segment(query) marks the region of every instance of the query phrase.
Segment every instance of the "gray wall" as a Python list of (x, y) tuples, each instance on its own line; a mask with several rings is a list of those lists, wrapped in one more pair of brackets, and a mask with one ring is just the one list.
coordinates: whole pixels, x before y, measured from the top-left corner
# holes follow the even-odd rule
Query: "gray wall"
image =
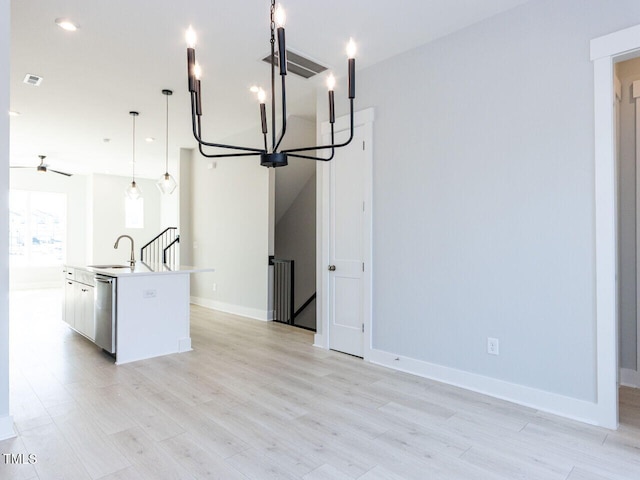
[(619, 268), (620, 334), (620, 367), (637, 370), (637, 319), (636, 314), (637, 304), (636, 249), (636, 150), (635, 100), (632, 94), (632, 83), (640, 78), (640, 59), (635, 59), (618, 64), (616, 70), (622, 85), (622, 98), (620, 104), (620, 149), (618, 157), (618, 184), (619, 206), (618, 240), (620, 261)]
[(90, 215), (92, 227), (88, 234), (92, 247), (88, 255), (87, 261), (92, 264), (126, 263), (130, 257), (130, 242), (124, 239), (117, 250), (113, 248), (115, 241), (119, 235), (125, 234), (129, 235), (134, 239), (135, 247), (135, 259), (140, 260), (140, 248), (161, 232), (161, 195), (155, 184), (155, 180), (136, 178), (136, 182), (140, 187), (144, 201), (144, 228), (125, 228), (125, 190), (130, 182), (129, 177), (95, 174), (91, 174), (88, 190), (91, 200)]
[[(10, 0), (0, 0), (0, 112), (3, 112), (0, 116), (0, 211), (0, 232), (8, 232), (8, 201), (9, 179), (9, 117), (6, 113), (10, 107), (9, 103), (10, 25)], [(9, 415), (9, 337), (8, 278), (9, 274), (8, 270), (9, 252), (8, 237), (7, 233), (0, 235), (0, 427)], [(4, 433), (0, 431), (0, 437)]]
[(294, 305), (296, 310), (316, 291), (316, 264), (316, 178), (315, 173), (306, 183), (289, 208), (276, 225), (275, 232), (275, 257), (282, 259), (291, 259), (295, 261)]
[[(589, 59), (589, 40), (640, 23), (640, 2), (632, 0), (536, 0), (447, 37), (358, 72), (357, 109), (375, 107), (373, 194), (373, 348), (593, 402), (596, 394), (595, 303), (593, 67)], [(486, 355), (486, 341), (489, 336), (500, 339), (500, 356)]]
[(180, 245), (179, 249), (180, 253), (180, 261), (182, 265), (194, 265), (193, 258), (192, 220), (191, 215), (192, 210), (191, 185), (191, 171), (194, 151), (191, 149), (180, 148), (179, 175), (180, 183), (178, 192), (179, 196), (179, 223)]
[[(191, 164), (191, 198), (192, 258), (195, 266), (216, 268), (214, 273), (202, 273), (193, 276), (191, 294), (202, 304), (234, 313), (266, 319), (268, 312), (268, 266), (270, 223), (274, 220), (270, 217), (269, 206), (270, 170), (260, 166), (259, 157), (222, 158), (212, 161), (203, 157), (196, 150)], [(248, 145), (260, 140), (259, 130), (253, 129), (221, 141), (233, 144)], [(216, 168), (208, 168), (213, 162)], [(215, 282), (216, 292), (212, 287)]]

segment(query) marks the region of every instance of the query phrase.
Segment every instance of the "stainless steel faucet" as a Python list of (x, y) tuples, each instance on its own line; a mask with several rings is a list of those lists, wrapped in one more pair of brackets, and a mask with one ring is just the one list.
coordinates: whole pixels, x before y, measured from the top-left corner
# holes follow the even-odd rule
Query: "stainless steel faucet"
[(131, 253), (130, 264), (131, 268), (134, 268), (136, 260), (135, 261), (134, 250), (134, 241), (132, 237), (128, 235), (120, 235), (117, 239), (114, 245), (114, 249), (117, 249), (119, 244), (120, 239), (124, 238), (128, 238), (131, 242)]

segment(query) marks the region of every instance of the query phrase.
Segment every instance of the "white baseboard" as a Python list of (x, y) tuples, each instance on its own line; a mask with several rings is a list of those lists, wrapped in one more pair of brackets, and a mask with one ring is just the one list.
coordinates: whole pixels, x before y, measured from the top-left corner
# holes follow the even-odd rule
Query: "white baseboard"
[(0, 441), (10, 438), (15, 437), (16, 435), (13, 424), (12, 416), (8, 416), (0, 417)]
[(271, 321), (273, 318), (273, 312), (236, 305), (212, 300), (200, 297), (194, 297), (190, 297), (191, 303), (208, 308), (219, 311), (236, 315), (250, 318), (262, 321)]
[(532, 408), (594, 425), (599, 425), (598, 407), (597, 403), (586, 401), (565, 396), (468, 372), (386, 352), (372, 349), (368, 360), (373, 363), (434, 380), (515, 403)]
[(620, 384), (626, 386), (636, 388), (640, 388), (640, 372), (631, 369), (621, 368), (620, 371)]

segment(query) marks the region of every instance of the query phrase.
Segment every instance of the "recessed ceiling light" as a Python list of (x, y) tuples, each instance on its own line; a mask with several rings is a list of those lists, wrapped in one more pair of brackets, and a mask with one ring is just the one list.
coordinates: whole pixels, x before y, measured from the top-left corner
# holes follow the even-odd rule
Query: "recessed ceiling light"
[(55, 21), (56, 24), (63, 29), (69, 31), (75, 31), (78, 29), (78, 25), (75, 24), (70, 20), (66, 18), (57, 18)]
[(156, 141), (154, 137), (147, 137), (146, 139), (145, 137), (145, 141), (149, 143)]
[(9, 113), (8, 111), (9, 116), (19, 116), (22, 114), (19, 112), (10, 110)]

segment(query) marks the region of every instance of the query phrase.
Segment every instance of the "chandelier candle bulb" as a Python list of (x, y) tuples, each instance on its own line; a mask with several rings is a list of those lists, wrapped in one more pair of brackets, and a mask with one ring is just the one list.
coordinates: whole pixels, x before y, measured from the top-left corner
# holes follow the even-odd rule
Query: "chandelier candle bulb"
[(195, 57), (196, 33), (190, 25), (186, 32), (185, 36), (187, 44), (188, 73), (188, 87), (190, 92), (195, 92), (195, 64), (196, 66)]
[(350, 39), (346, 50), (348, 58), (348, 83), (349, 99), (355, 99), (355, 63), (356, 45), (352, 37)]
[(327, 78), (326, 84), (327, 84), (329, 100), (329, 120), (331, 124), (335, 123), (334, 97), (334, 92), (336, 81), (334, 76), (331, 73)]
[(201, 83), (199, 79), (195, 81), (196, 110), (196, 114), (197, 116), (201, 116), (202, 115), (201, 94)]
[(274, 22), (277, 28), (278, 48), (278, 55), (280, 71), (280, 75), (286, 75), (287, 73), (286, 45), (285, 38), (285, 33), (284, 29), (286, 21), (286, 12), (280, 3), (274, 11)]
[(193, 91), (195, 95), (196, 105), (196, 115), (200, 116), (202, 115), (201, 96), (201, 83), (200, 81), (202, 73), (202, 70), (199, 63), (196, 62), (193, 67), (194, 81), (194, 89)]
[(259, 89), (257, 94), (260, 106), (260, 111), (262, 131), (263, 134), (266, 134), (268, 130), (267, 130), (266, 107), (265, 105), (266, 95), (265, 91), (263, 89)]
[(285, 31), (283, 27), (279, 27), (277, 30), (278, 44), (278, 58), (280, 71), (280, 75), (287, 75), (287, 62), (285, 40)]

